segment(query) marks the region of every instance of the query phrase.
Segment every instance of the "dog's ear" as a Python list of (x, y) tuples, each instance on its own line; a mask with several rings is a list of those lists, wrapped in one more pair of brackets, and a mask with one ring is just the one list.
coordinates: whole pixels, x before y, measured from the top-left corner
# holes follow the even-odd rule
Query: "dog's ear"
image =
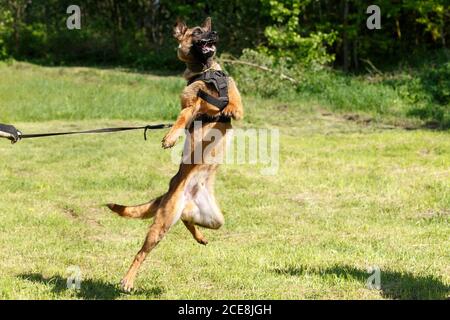
[(207, 17), (203, 23), (202, 25), (202, 29), (206, 30), (207, 32), (210, 31), (211, 31), (212, 27), (211, 17)]
[(183, 37), (188, 28), (184, 22), (178, 19), (174, 26), (173, 31), (173, 35), (176, 39), (180, 41)]

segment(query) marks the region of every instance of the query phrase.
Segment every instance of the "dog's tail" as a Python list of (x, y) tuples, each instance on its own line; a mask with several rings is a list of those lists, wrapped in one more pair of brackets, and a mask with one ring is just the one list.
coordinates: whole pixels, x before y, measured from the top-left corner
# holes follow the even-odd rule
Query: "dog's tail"
[(151, 218), (154, 216), (159, 205), (161, 197), (159, 197), (147, 203), (142, 204), (134, 206), (125, 206), (117, 204), (110, 203), (106, 205), (109, 209), (123, 217), (130, 218), (144, 219)]

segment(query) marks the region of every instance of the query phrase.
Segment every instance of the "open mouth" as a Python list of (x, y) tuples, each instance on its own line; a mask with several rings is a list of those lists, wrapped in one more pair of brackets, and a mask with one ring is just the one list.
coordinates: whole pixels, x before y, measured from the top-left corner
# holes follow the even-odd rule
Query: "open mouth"
[(205, 54), (215, 52), (216, 49), (215, 42), (214, 40), (201, 40), (198, 42), (198, 46), (202, 53)]

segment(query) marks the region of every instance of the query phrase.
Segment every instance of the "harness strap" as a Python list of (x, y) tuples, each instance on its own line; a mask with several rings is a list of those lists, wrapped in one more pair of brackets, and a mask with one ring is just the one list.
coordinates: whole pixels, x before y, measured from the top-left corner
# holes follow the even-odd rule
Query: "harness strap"
[(226, 95), (225, 97), (221, 96), (217, 98), (211, 95), (200, 89), (198, 92), (197, 96), (209, 103), (215, 106), (220, 109), (221, 112), (227, 105), (228, 105), (229, 101), (228, 97)]
[(221, 114), (222, 115), (214, 116), (210, 116), (206, 114), (202, 114), (195, 118), (194, 122), (196, 121), (200, 121), (203, 123), (217, 122), (224, 123), (229, 123), (231, 122), (231, 118)]
[(200, 89), (196, 95), (210, 104), (214, 105), (221, 111), (227, 106), (229, 102), (228, 93), (228, 77), (223, 71), (217, 70), (208, 70), (200, 74), (189, 79), (188, 84), (189, 85), (197, 81), (204, 81), (205, 83), (214, 85), (215, 88), (219, 95), (219, 97), (215, 97)]

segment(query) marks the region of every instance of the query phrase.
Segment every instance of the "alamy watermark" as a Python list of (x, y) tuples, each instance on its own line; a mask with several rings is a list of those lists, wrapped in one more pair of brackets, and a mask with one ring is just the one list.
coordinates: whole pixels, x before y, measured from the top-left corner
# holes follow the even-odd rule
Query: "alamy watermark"
[(192, 131), (180, 129), (176, 136), (182, 135), (185, 131), (186, 139), (184, 146), (180, 144), (173, 149), (171, 155), (172, 161), (175, 165), (180, 162), (180, 151), (182, 151), (182, 163), (187, 164), (240, 164), (263, 165), (259, 172), (263, 175), (273, 175), (278, 174), (280, 158), (280, 136), (279, 129), (269, 129), (265, 128), (253, 129), (228, 129), (224, 131), (216, 128), (209, 128), (205, 129), (200, 121), (195, 121), (193, 127)]
[(370, 275), (371, 274), (368, 278), (366, 282), (366, 287), (369, 289), (374, 290), (380, 290), (381, 288), (381, 272), (379, 267), (377, 266), (372, 266), (367, 269), (367, 271)]
[(375, 5), (370, 5), (366, 10), (367, 15), (368, 14), (372, 14), (367, 18), (366, 23), (366, 25), (369, 30), (380, 29), (381, 29), (381, 10), (379, 6)]
[[(366, 25), (369, 30), (381, 29), (381, 8), (377, 5), (369, 5), (366, 10), (366, 14), (370, 14), (366, 21)], [(77, 30), (81, 29), (81, 8), (77, 5), (71, 5), (67, 8), (66, 13), (71, 15), (66, 19), (66, 25), (69, 30)]]
[[(77, 5), (73, 4), (67, 7), (66, 13), (71, 15), (66, 19), (67, 29), (72, 30), (77, 30), (81, 29), (81, 8)], [(367, 29), (372, 30), (377, 29), (381, 29), (381, 10), (379, 6), (372, 4), (366, 8), (366, 13), (371, 15), (367, 18), (366, 23)]]
[(82, 278), (81, 269), (79, 266), (71, 265), (73, 266), (69, 266), (66, 270), (66, 274), (69, 274), (69, 276), (66, 283), (67, 285), (67, 289), (78, 290), (80, 290)]
[(77, 29), (77, 30), (81, 29), (81, 10), (79, 6), (77, 5), (71, 5), (67, 8), (66, 13), (71, 15), (66, 19), (66, 25), (69, 30), (72, 30)]

